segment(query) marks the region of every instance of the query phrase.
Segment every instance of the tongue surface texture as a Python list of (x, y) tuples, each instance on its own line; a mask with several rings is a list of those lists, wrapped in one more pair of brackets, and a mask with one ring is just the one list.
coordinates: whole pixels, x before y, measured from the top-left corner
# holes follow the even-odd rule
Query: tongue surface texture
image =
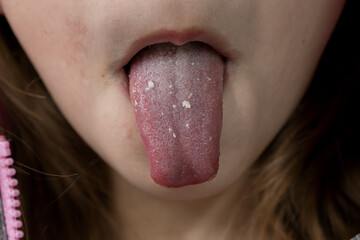
[(205, 44), (194, 42), (181, 46), (177, 46), (170, 43), (163, 43), (154, 45), (143, 50), (134, 58), (131, 64), (129, 77), (130, 95), (141, 137), (145, 146), (149, 163), (151, 176), (156, 183), (166, 187), (179, 187), (205, 182), (215, 177), (219, 166), (220, 149), (219, 145), (222, 125), (222, 100), (224, 64), (221, 55)]

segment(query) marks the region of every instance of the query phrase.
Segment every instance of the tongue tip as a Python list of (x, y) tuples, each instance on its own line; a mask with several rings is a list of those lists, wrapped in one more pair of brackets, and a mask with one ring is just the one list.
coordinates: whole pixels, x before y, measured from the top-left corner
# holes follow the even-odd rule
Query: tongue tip
[(186, 186), (199, 184), (213, 180), (216, 176), (218, 171), (219, 165), (217, 160), (215, 164), (211, 168), (206, 170), (206, 171), (195, 174), (191, 172), (182, 172), (171, 176), (168, 174), (161, 172), (157, 171), (157, 169), (151, 169), (151, 176), (155, 183), (156, 183), (164, 187), (171, 188), (178, 188)]
[(203, 178), (199, 179), (199, 178), (194, 179), (190, 179), (186, 181), (183, 181), (179, 180), (178, 182), (172, 181), (171, 182), (162, 180), (163, 179), (159, 179), (152, 177), (155, 183), (164, 187), (169, 188), (178, 188), (187, 186), (192, 185), (200, 184), (205, 182), (210, 181), (216, 177), (216, 173), (207, 178)]

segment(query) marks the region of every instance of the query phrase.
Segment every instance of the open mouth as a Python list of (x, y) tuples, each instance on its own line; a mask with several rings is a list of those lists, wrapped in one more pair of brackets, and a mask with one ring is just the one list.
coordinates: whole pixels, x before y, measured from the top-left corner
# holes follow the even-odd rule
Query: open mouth
[[(139, 53), (149, 48), (151, 48), (157, 45), (163, 43), (167, 43), (165, 42), (158, 42), (160, 43), (155, 43), (151, 45), (146, 46), (138, 51), (134, 56), (132, 56), (128, 63), (126, 65), (125, 64), (123, 68), (127, 76), (129, 76), (131, 63), (132, 63), (133, 59), (136, 58), (137, 55), (139, 55)], [(222, 59), (225, 64), (229, 58), (224, 56), (220, 53)], [(208, 45), (208, 44), (198, 41), (195, 41), (191, 43), (203, 44), (207, 45), (211, 48), (213, 48), (213, 47)], [(217, 51), (216, 49), (213, 50)], [(167, 42), (170, 43), (172, 42)], [(175, 43), (174, 45), (176, 46)]]
[(138, 53), (144, 49), (160, 43), (171, 43), (177, 46), (181, 46), (188, 43), (193, 42), (199, 42), (207, 45), (212, 48), (222, 56), (224, 61), (230, 61), (237, 58), (239, 54), (236, 50), (231, 48), (229, 43), (226, 37), (221, 35), (220, 32), (215, 32), (214, 28), (211, 31), (195, 27), (191, 27), (181, 31), (165, 29), (160, 29), (154, 32), (146, 33), (133, 41), (129, 46), (126, 54), (120, 60), (113, 63), (112, 65), (112, 69), (125, 69), (126, 72), (129, 73), (129, 66), (131, 61)]
[(179, 46), (171, 43), (159, 43), (144, 48), (135, 55), (124, 68), (129, 78), (129, 93), (134, 110), (139, 131), (147, 154), (151, 177), (157, 183), (166, 187), (179, 187), (201, 183), (213, 179), (216, 175), (219, 167), (220, 145), (220, 140), (222, 125), (222, 99), (224, 72), (224, 57), (207, 44), (194, 41)]

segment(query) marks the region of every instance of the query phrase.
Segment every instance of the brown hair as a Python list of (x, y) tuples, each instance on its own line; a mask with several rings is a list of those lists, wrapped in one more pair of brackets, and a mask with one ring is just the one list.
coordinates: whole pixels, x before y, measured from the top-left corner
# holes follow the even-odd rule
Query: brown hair
[(360, 232), (360, 156), (359, 152), (360, 120), (358, 112), (360, 104), (360, 39), (356, 27), (360, 24), (358, 11), (360, 7), (360, 2), (356, 0), (349, 0), (346, 4), (341, 17), (320, 61), (310, 87), (292, 116), (263, 154), (252, 167), (249, 173), (249, 192), (242, 193), (253, 201), (254, 210), (251, 215), (259, 223), (257, 231), (260, 239), (269, 239), (270, 234), (275, 239), (314, 239), (318, 240), (341, 239), (349, 239)]
[[(359, 92), (360, 41), (355, 28), (359, 22), (357, 11), (360, 3), (356, 0), (349, 0), (346, 4), (343, 14), (321, 60), (311, 85), (299, 106), (290, 119), (267, 149), (251, 168), (248, 173), (249, 187), (242, 195), (247, 197), (252, 206), (249, 218), (256, 224), (258, 239), (349, 239), (360, 231), (360, 161), (357, 147), (360, 126), (356, 111), (360, 105)], [(12, 140), (13, 156), (16, 160), (17, 176), (20, 182), (21, 198), (27, 239), (109, 239), (111, 234), (111, 201), (108, 193), (111, 189), (108, 166), (85, 144), (66, 121), (55, 105), (10, 29), (4, 17), (0, 18), (0, 110), (0, 133), (5, 134)]]

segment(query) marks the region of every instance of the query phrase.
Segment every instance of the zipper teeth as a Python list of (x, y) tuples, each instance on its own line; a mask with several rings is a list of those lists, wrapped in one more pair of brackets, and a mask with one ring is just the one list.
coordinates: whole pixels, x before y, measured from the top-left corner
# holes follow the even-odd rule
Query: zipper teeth
[(18, 183), (14, 176), (16, 172), (14, 168), (11, 167), (14, 161), (10, 156), (11, 154), (10, 147), (10, 143), (6, 140), (4, 136), (0, 136), (0, 185), (1, 191), (2, 209), (4, 217), (6, 228), (7, 236), (7, 240), (16, 240), (21, 239), (24, 235), (23, 231), (21, 231), (22, 226), (22, 222), (19, 218), (21, 217), (21, 212), (18, 208), (20, 207), (20, 202), (17, 198), (20, 193), (16, 187)]

